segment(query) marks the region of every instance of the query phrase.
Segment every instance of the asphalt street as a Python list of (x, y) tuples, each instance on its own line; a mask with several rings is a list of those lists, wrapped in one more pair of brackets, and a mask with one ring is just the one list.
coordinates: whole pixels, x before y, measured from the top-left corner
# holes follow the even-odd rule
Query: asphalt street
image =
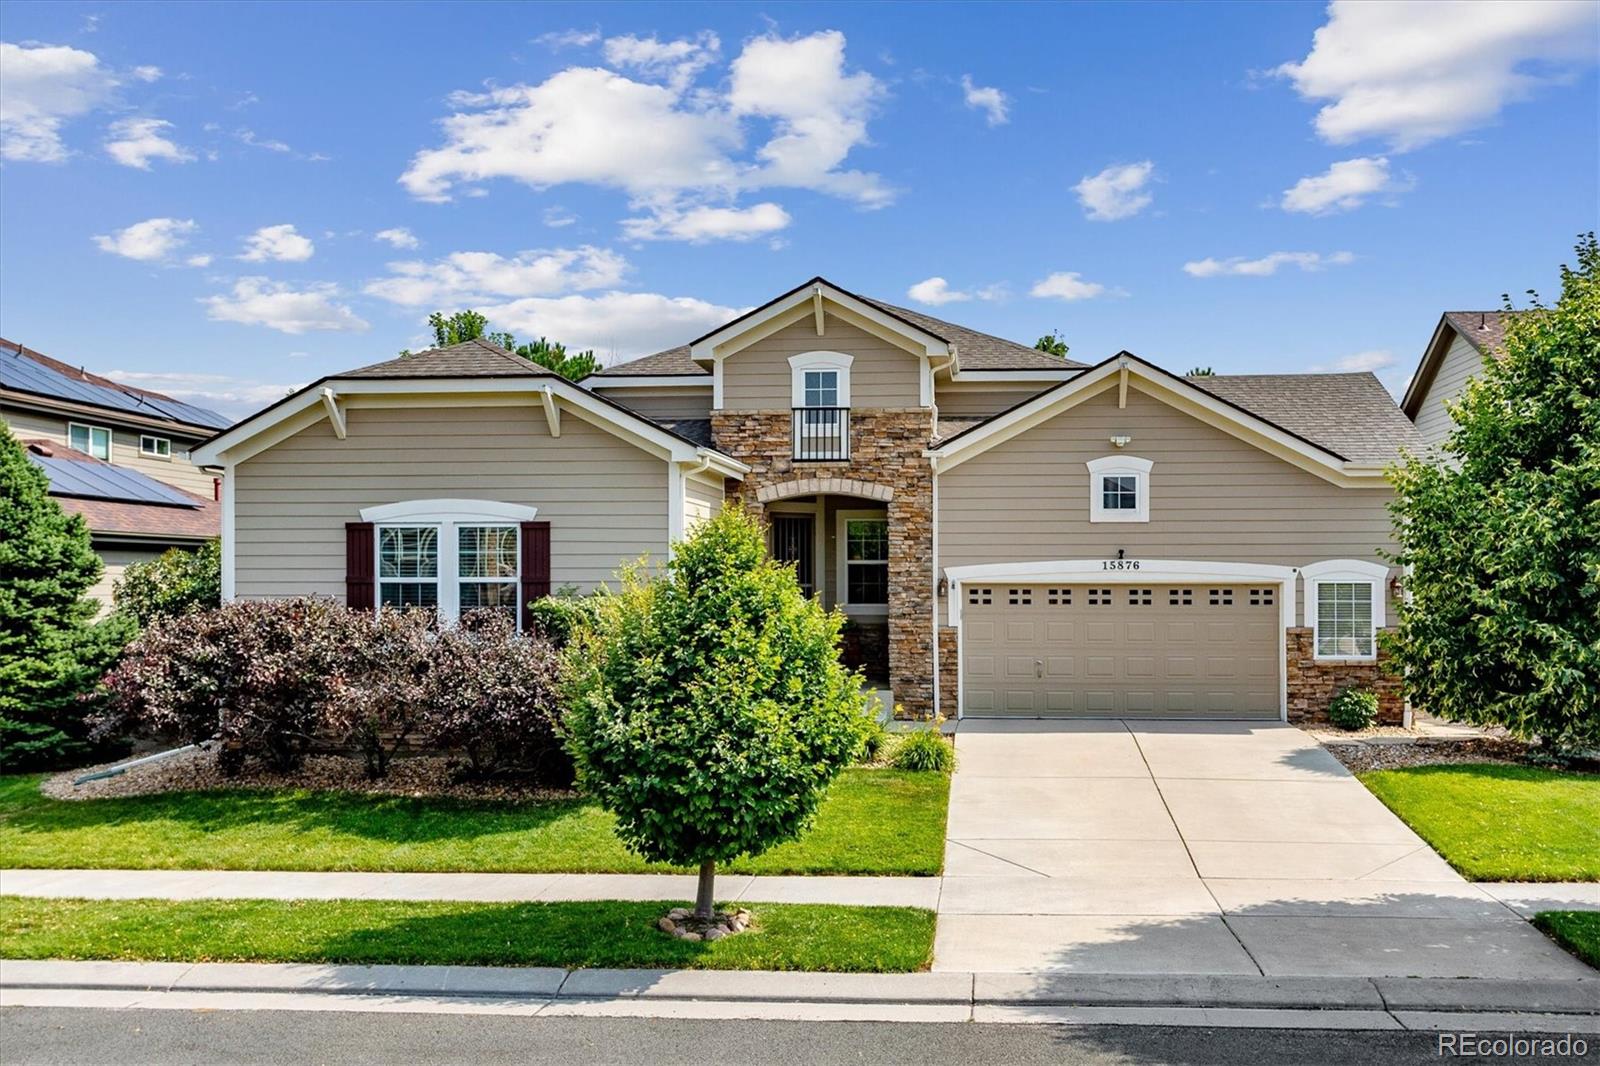
[[(0, 1062), (13, 1066), (40, 1064), (400, 1064), (619, 1064), (684, 1064), (801, 1063), (807, 1066), (956, 1063), (1127, 1066), (1131, 1064), (1403, 1064), (1441, 1061), (1437, 1035), (1419, 1033), (1146, 1027), (709, 1021), (247, 1011), (206, 1012), (61, 1008), (7, 1008), (0, 1012)], [(1537, 1060), (1600, 1062), (1600, 1039), (1590, 1037), (1585, 1058)], [(1536, 1061), (1509, 1057), (1471, 1057), (1471, 1062)]]

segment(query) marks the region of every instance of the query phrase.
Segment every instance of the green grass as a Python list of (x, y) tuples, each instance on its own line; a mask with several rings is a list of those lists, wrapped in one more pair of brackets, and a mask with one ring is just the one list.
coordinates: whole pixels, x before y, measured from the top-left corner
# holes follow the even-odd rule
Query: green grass
[(1541, 881), (1600, 881), (1600, 777), (1510, 765), (1461, 764), (1424, 766), (1359, 774), (1361, 781), (1463, 875), (1474, 880)]
[(0, 958), (208, 961), (795, 970), (846, 972), (907, 972), (926, 968), (933, 952), (934, 913), (923, 909), (769, 904), (755, 908), (750, 930), (710, 944), (681, 941), (659, 931), (654, 924), (672, 904), (659, 902), (465, 903), (377, 901), (230, 901), (90, 900), (0, 897)]
[(1534, 924), (1574, 955), (1589, 965), (1600, 969), (1600, 911), (1552, 911), (1535, 914)]
[[(39, 794), (37, 775), (0, 776), (0, 868), (256, 869), (380, 871), (666, 872), (627, 851), (613, 832), (614, 820), (594, 803), (579, 799), (537, 803), (479, 802), (310, 791), (221, 790), (80, 801), (56, 801)], [(762, 874), (936, 875), (942, 868), (948, 775), (852, 768), (833, 785), (809, 834), (757, 857), (726, 864), (726, 872)]]

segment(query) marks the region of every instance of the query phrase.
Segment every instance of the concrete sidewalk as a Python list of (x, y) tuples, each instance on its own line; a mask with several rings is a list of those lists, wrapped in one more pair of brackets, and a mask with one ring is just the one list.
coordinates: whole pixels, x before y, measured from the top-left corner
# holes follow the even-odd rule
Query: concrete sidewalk
[(1192, 1025), (1356, 1029), (1484, 1029), (1600, 1034), (1600, 982), (1180, 976), (1140, 977), (1098, 974), (1034, 976), (973, 973), (837, 974), (728, 971), (586, 970), (445, 967), (5, 961), (0, 962), (0, 1006), (87, 1006), (113, 1009), (260, 1010), (822, 1020)]
[[(698, 882), (693, 875), (540, 874), (489, 873), (406, 873), (174, 870), (7, 870), (0, 871), (0, 894), (105, 899), (158, 898), (181, 900), (210, 899), (321, 899), (434, 900), (502, 902), (693, 900)], [(718, 875), (718, 899), (725, 902), (814, 903), (938, 908), (941, 878), (890, 877)]]

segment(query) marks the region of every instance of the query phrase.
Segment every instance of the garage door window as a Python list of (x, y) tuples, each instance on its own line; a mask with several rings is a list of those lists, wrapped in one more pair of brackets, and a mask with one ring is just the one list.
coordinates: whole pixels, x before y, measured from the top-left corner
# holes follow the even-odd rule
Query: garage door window
[(1318, 658), (1370, 658), (1374, 656), (1373, 585), (1365, 582), (1322, 582), (1317, 585), (1316, 652)]

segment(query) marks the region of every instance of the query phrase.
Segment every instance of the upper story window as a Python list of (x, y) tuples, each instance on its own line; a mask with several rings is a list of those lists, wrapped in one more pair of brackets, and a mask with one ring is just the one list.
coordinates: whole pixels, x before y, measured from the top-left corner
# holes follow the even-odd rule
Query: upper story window
[(1381, 565), (1358, 560), (1330, 560), (1303, 567), (1300, 571), (1306, 582), (1307, 611), (1313, 632), (1314, 659), (1372, 660), (1376, 658), (1376, 631), (1385, 625), (1385, 586), (1388, 570)]
[(363, 509), (362, 520), (374, 522), (377, 543), (376, 560), (377, 606), (396, 608), (418, 607), (436, 609), (442, 622), (454, 622), (465, 610), (500, 609), (519, 621), (521, 564), (520, 522), (533, 520), (537, 508), (489, 501), (459, 500), (423, 500)]
[(164, 459), (170, 459), (172, 455), (172, 447), (170, 438), (148, 435), (140, 435), (140, 454), (145, 457)]
[(1150, 480), (1153, 461), (1126, 455), (1112, 455), (1090, 461), (1086, 464), (1089, 474), (1090, 522), (1149, 522)]
[(805, 461), (839, 461), (849, 459), (850, 368), (854, 358), (846, 353), (819, 351), (790, 356), (793, 417), (793, 458)]
[(76, 423), (68, 423), (68, 444), (74, 449), (91, 455), (101, 460), (110, 461), (111, 455), (111, 430), (105, 427)]
[(831, 369), (805, 371), (803, 377), (803, 402), (798, 406), (807, 407), (838, 407), (840, 371)]

